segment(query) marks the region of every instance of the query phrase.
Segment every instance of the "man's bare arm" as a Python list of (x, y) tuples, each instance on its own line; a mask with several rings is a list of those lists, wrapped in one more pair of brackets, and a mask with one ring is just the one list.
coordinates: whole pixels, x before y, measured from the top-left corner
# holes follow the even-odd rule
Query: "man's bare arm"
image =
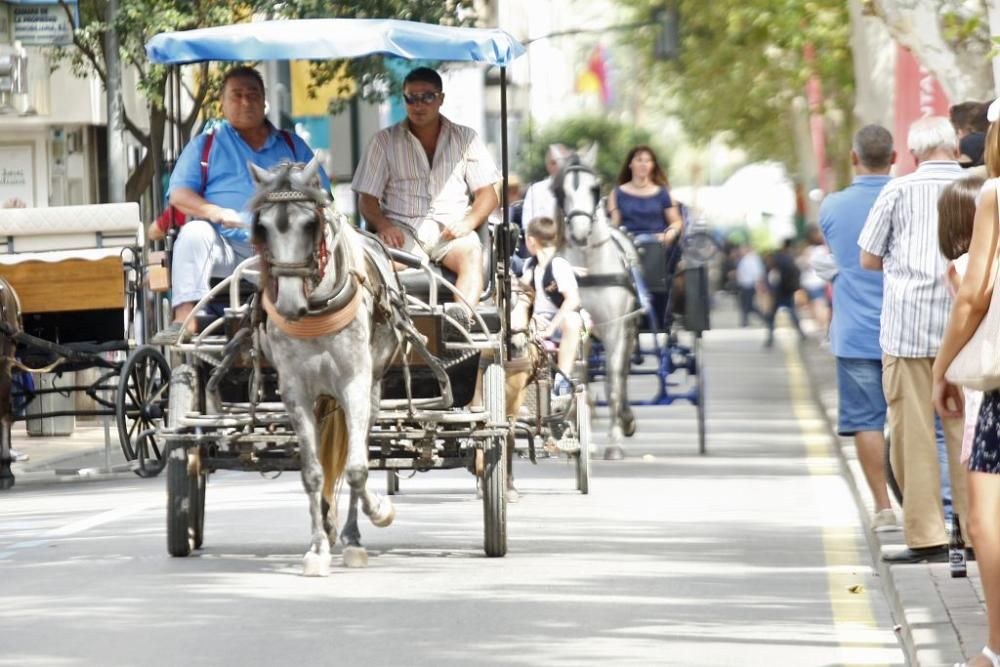
[(486, 221), (490, 213), (499, 206), (499, 200), (493, 185), (489, 185), (479, 189), (474, 192), (474, 200), (471, 209), (467, 215), (467, 218), (472, 225), (472, 230), (476, 229)]
[(366, 222), (372, 227), (371, 231), (380, 237), (382, 241), (391, 247), (398, 248), (402, 247), (404, 240), (403, 233), (393, 225), (383, 213), (378, 199), (372, 195), (364, 193), (359, 193), (359, 205), (360, 211)]
[(187, 188), (177, 188), (170, 193), (170, 203), (183, 213), (196, 218), (208, 220), (214, 222), (221, 223), (226, 226), (241, 226), (243, 222), (239, 212), (212, 204), (194, 191)]
[(498, 205), (498, 199), (493, 184), (474, 191), (474, 200), (470, 209), (462, 219), (445, 226), (440, 236), (445, 240), (455, 239), (474, 232), (487, 220), (490, 214)]
[(860, 250), (860, 264), (863, 269), (875, 271), (883, 271), (883, 259), (881, 256), (870, 253), (864, 250)]

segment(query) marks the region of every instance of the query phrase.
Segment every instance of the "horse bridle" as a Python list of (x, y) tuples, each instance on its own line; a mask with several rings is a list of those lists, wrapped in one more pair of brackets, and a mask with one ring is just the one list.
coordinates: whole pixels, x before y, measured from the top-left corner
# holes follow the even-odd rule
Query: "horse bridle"
[[(311, 278), (318, 281), (322, 279), (325, 268), (325, 259), (327, 255), (326, 231), (328, 227), (333, 240), (332, 244), (336, 249), (340, 236), (338, 231), (333, 225), (332, 218), (326, 215), (325, 207), (316, 202), (314, 198), (305, 193), (293, 190), (284, 190), (269, 193), (264, 196), (263, 202), (276, 204), (305, 202), (316, 204), (314, 213), (320, 222), (316, 227), (312, 257), (298, 262), (281, 262), (273, 259), (265, 244), (260, 251), (261, 261), (266, 264), (269, 275), (273, 277), (292, 277)], [(256, 217), (263, 206), (259, 206), (255, 213)]]
[[(347, 266), (352, 263), (350, 250), (343, 241), (344, 235), (334, 221), (334, 216), (328, 215), (326, 207), (307, 194), (296, 190), (282, 190), (265, 194), (261, 202), (275, 204), (307, 202), (315, 205), (314, 213), (321, 221), (316, 227), (312, 256), (299, 262), (281, 262), (274, 259), (264, 243), (258, 251), (268, 277), (296, 277), (313, 280), (317, 286), (325, 276), (326, 265), (330, 256), (335, 256), (338, 266)], [(351, 301), (362, 278), (358, 276), (358, 267), (340, 272), (331, 290), (332, 296), (320, 303), (314, 302), (307, 293), (310, 306), (318, 306), (318, 310), (310, 309), (310, 314), (315, 315), (338, 310)], [(258, 217), (262, 206), (258, 206), (255, 213)], [(329, 243), (325, 230), (329, 230)]]
[[(569, 221), (577, 217), (586, 217), (592, 226), (596, 215), (596, 208), (591, 211), (585, 211), (581, 209), (565, 210), (565, 185), (566, 177), (572, 174), (585, 173), (596, 177), (596, 173), (587, 166), (578, 164), (568, 166), (562, 171), (559, 186), (553, 190), (558, 208), (562, 215), (568, 229)], [(596, 181), (592, 187), (592, 192), (595, 202), (600, 202), (600, 183)], [(590, 243), (588, 238), (587, 248), (596, 248), (608, 242), (612, 236), (609, 235), (596, 243)], [(567, 232), (567, 237), (571, 236)]]

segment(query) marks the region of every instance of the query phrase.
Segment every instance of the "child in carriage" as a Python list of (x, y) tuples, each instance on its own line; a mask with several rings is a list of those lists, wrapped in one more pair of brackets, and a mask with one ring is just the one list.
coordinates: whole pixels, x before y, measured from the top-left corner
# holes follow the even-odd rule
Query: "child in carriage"
[[(558, 344), (557, 364), (560, 374), (553, 387), (553, 394), (564, 395), (572, 393), (573, 386), (570, 380), (576, 360), (583, 328), (578, 287), (573, 268), (564, 258), (555, 256), (559, 239), (559, 231), (557, 223), (549, 217), (536, 217), (529, 222), (526, 229), (526, 245), (531, 257), (526, 263), (521, 278), (521, 287), (534, 296), (531, 302), (533, 324), (535, 329), (544, 340)], [(528, 318), (522, 314), (522, 322)]]

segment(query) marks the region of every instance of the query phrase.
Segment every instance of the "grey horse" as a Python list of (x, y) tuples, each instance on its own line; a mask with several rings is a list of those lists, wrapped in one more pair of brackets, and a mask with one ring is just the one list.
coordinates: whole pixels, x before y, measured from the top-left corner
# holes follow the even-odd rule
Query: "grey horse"
[(627, 393), (627, 383), (640, 313), (631, 273), (635, 251), (627, 237), (613, 228), (607, 221), (600, 199), (600, 181), (592, 167), (596, 152), (592, 151), (582, 158), (574, 153), (567, 159), (553, 182), (558, 214), (564, 235), (562, 254), (573, 266), (585, 271), (579, 279), (581, 302), (593, 320), (593, 327), (605, 350), (606, 378), (606, 392), (610, 413), (609, 443), (604, 452), (604, 459), (619, 460), (625, 457), (621, 437), (634, 434), (636, 424)]
[(319, 164), (315, 159), (307, 165), (282, 164), (269, 170), (249, 165), (258, 190), (250, 205), (255, 214), (251, 235), (261, 257), (261, 300), (268, 317), (261, 347), (277, 372), (282, 400), (298, 438), (303, 483), (309, 499), (312, 544), (302, 560), (304, 576), (328, 576), (336, 539), (336, 490), (343, 474), (350, 488), (349, 512), (342, 534), (344, 564), (349, 567), (366, 567), (367, 554), (361, 545), (357, 519), (358, 503), (375, 526), (390, 525), (395, 513), (390, 501), (368, 491), (368, 436), (379, 406), (381, 378), (400, 345), (391, 318), (387, 315), (386, 280), (393, 275), (384, 252), (327, 208), (331, 201), (318, 179)]

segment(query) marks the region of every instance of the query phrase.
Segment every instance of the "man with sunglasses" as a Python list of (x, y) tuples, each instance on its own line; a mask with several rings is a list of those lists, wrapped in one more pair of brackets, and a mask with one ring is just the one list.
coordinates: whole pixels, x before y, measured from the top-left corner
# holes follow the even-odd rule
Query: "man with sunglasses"
[(371, 229), (389, 246), (427, 257), (457, 274), (456, 287), (470, 305), (476, 305), (482, 292), (483, 249), (475, 231), (499, 204), (495, 186), (501, 179), (494, 161), (473, 129), (453, 123), (439, 112), (444, 98), (442, 82), (438, 72), (422, 67), (410, 72), (404, 80), (403, 93), (407, 115), (405, 120), (376, 134), (368, 145), (353, 179), (352, 187), (359, 195), (361, 212)]

